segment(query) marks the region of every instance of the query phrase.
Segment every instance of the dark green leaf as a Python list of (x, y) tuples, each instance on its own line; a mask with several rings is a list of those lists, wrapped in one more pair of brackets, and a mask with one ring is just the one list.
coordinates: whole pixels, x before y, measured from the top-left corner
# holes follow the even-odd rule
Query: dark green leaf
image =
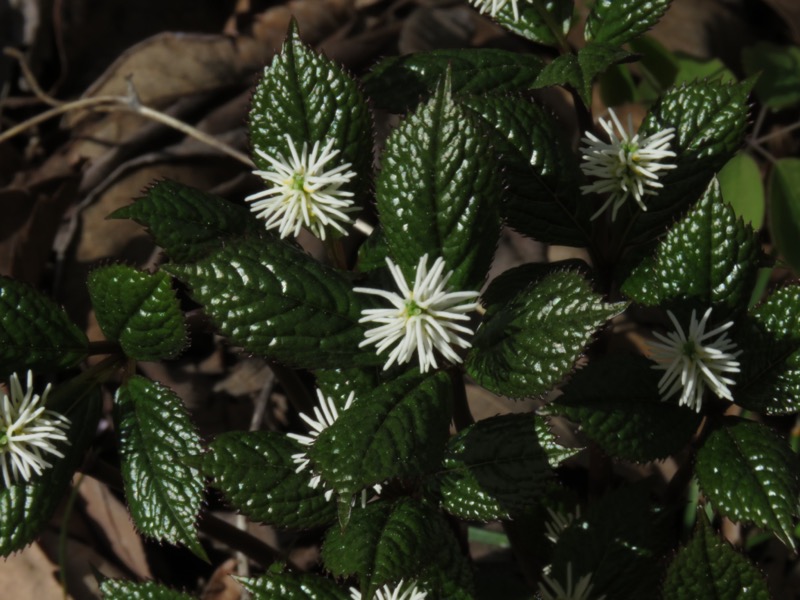
[(800, 272), (800, 158), (785, 158), (776, 162), (771, 173), (769, 181), (770, 217), (770, 232), (779, 253), (795, 272)]
[(204, 550), (197, 537), (197, 520), (203, 496), (204, 486), (198, 470), (189, 465), (189, 460), (202, 452), (199, 437), (180, 398), (168, 388), (139, 376), (133, 376), (118, 389), (115, 406), (121, 458), (121, 470), (125, 486), (126, 496), (133, 520), (140, 532), (149, 537), (175, 544), (182, 544), (203, 559), (207, 560)]
[(176, 357), (186, 345), (186, 331), (183, 316), (168, 275), (162, 272), (146, 273), (125, 265), (109, 265), (95, 270), (88, 277), (88, 288), (100, 327), (110, 340), (119, 341), (127, 356), (140, 360), (156, 360)]
[(746, 307), (756, 276), (760, 247), (753, 229), (737, 217), (732, 207), (723, 201), (718, 182), (713, 181), (697, 205), (667, 233), (658, 246), (654, 260), (645, 260), (622, 286), (622, 291), (641, 304), (654, 305), (676, 298), (695, 298), (706, 306), (723, 305), (732, 310)]
[(363, 597), (372, 598), (375, 590), (386, 583), (414, 579), (422, 568), (428, 563), (437, 544), (437, 513), (430, 507), (409, 498), (404, 498), (392, 504), (385, 502), (372, 502), (362, 509), (355, 508), (349, 523), (344, 529), (334, 525), (328, 532), (322, 549), (322, 558), (327, 569), (337, 577), (358, 576), (361, 583)]
[[(718, 175), (722, 196), (726, 202), (732, 206), (736, 215), (742, 218), (744, 222), (750, 224), (755, 230), (759, 230), (763, 225), (765, 209), (765, 193), (760, 170), (755, 160), (749, 155), (745, 153), (739, 153), (730, 160), (722, 169)], [(774, 215), (775, 209), (775, 201), (771, 201), (771, 207)], [(772, 229), (773, 235), (774, 240), (774, 229)]]
[(726, 418), (722, 425), (711, 433), (697, 453), (696, 464), (696, 475), (701, 488), (712, 503), (722, 514), (734, 521), (749, 522), (773, 532), (788, 546), (795, 549), (793, 518), (797, 516), (797, 498), (800, 491), (800, 462), (785, 440), (775, 434), (770, 428), (755, 422), (732, 418)]
[(613, 107), (636, 102), (639, 96), (633, 77), (630, 70), (625, 64), (610, 66), (603, 75), (599, 76), (598, 82), (603, 105)]
[(570, 141), (564, 137), (564, 128), (548, 110), (522, 97), (469, 97), (462, 102), (483, 124), (485, 130), (491, 132), (493, 145), (499, 154), (507, 186), (506, 195), (507, 201), (501, 205), (501, 210), (509, 225), (518, 231), (539, 241), (562, 245), (587, 246), (589, 238), (589, 215), (584, 203), (580, 202), (581, 195), (578, 185), (582, 177)]
[(714, 81), (721, 84), (727, 84), (736, 83), (737, 79), (733, 72), (725, 66), (721, 60), (716, 58), (707, 60), (702, 60), (685, 54), (677, 53), (673, 56), (678, 69), (674, 81), (674, 85), (679, 85), (685, 83), (690, 83), (700, 80)]
[(103, 600), (193, 600), (193, 596), (174, 590), (151, 581), (140, 583), (127, 580), (115, 579), (106, 579), (100, 583), (100, 588)]
[(119, 209), (111, 214), (109, 218), (126, 218), (134, 220), (144, 226), (173, 261), (188, 262), (202, 258), (209, 250), (221, 246), (222, 240), (249, 232), (259, 232), (264, 228), (247, 209), (214, 195), (171, 181), (161, 181), (149, 188), (145, 196), (134, 203)]
[(588, 366), (576, 372), (564, 389), (564, 394), (546, 408), (549, 412), (560, 414), (581, 425), (581, 429), (610, 456), (641, 462), (665, 458), (680, 451), (690, 440), (700, 424), (701, 416), (694, 411), (671, 402), (661, 402), (657, 385), (662, 373), (652, 369), (653, 363), (641, 356), (609, 356), (591, 362)]
[(605, 303), (591, 289), (588, 282), (579, 274), (572, 272), (557, 272), (532, 285), (506, 304), (490, 306), (484, 322), (476, 333), (467, 361), (468, 373), (480, 384), (496, 393), (512, 397), (536, 396), (545, 393), (564, 378), (597, 329), (609, 319), (623, 310), (626, 305)]
[[(499, 198), (502, 192), (498, 170), (489, 141), (461, 106), (454, 104), (450, 96), (450, 85), (444, 82), (430, 101), (423, 105), (391, 134), (382, 157), (382, 169), (377, 181), (377, 204), (384, 234), (391, 254), (408, 279), (412, 281), (420, 258), (427, 253), (431, 261), (441, 256), (454, 272), (449, 284), (455, 290), (478, 289), (486, 276), (499, 236)], [(409, 231), (424, 232), (424, 235), (409, 235)]]
[(426, 600), (434, 600), (438, 598), (442, 600), (473, 600), (474, 581), (470, 560), (464, 554), (460, 541), (456, 536), (452, 525), (439, 513), (431, 514), (433, 527), (432, 538), (433, 547), (427, 563), (420, 574), (416, 579), (419, 588), (427, 592)]
[(551, 430), (547, 419), (537, 414), (535, 417), (535, 426), (539, 444), (546, 454), (548, 462), (552, 468), (556, 468), (564, 461), (579, 453), (584, 448), (570, 448), (561, 445), (556, 436)]
[(364, 327), (357, 322), (361, 315), (360, 301), (343, 274), (321, 264), (289, 244), (268, 239), (239, 239), (208, 255), (197, 263), (189, 265), (168, 265), (163, 268), (191, 286), (194, 299), (200, 302), (225, 336), (248, 351), (297, 366), (312, 368), (331, 368), (376, 364), (381, 361), (373, 351), (363, 352), (357, 347), (364, 337)]
[(309, 528), (331, 523), (336, 517), (335, 504), (324, 499), (325, 489), (321, 487), (313, 488), (309, 486), (310, 476), (308, 471), (296, 472), (297, 464), (293, 462), (292, 455), (303, 452), (306, 448), (284, 435), (272, 432), (230, 432), (218, 436), (209, 447), (211, 451), (204, 461), (204, 472), (213, 478), (213, 485), (222, 491), (227, 501), (241, 513), (256, 521), (284, 527)]
[(541, 501), (542, 490), (553, 475), (547, 455), (539, 443), (535, 415), (515, 415), (486, 418), (463, 430), (450, 440), (444, 459), (443, 470), (439, 477), (443, 509), (464, 520), (481, 520), (508, 519)]
[(618, 46), (622, 45), (645, 32), (656, 24), (662, 17), (670, 5), (671, 0), (598, 0), (593, 6), (586, 23), (585, 37), (587, 41), (600, 42)]
[(405, 111), (432, 96), (440, 82), (450, 71), (453, 95), (485, 94), (489, 93), (498, 94), (529, 89), (543, 67), (543, 63), (532, 55), (491, 48), (475, 49), (439, 49), (428, 52), (388, 58), (380, 62), (364, 80), (365, 91), (377, 106), (397, 113)]
[(342, 588), (329, 579), (320, 576), (307, 573), (276, 572), (271, 569), (267, 574), (256, 578), (236, 578), (239, 582), (253, 596), (254, 600), (351, 600), (350, 595)]
[(415, 369), (396, 379), (391, 381), (358, 398), (350, 408), (341, 413), (335, 423), (322, 432), (309, 452), (315, 467), (330, 486), (345, 494), (353, 494), (364, 488), (391, 478), (416, 477), (435, 468), (439, 463), (446, 442), (451, 414), (452, 383), (445, 372), (424, 376)]
[[(323, 145), (329, 140), (334, 140), (333, 148), (340, 151), (326, 167), (332, 168), (349, 162), (357, 177), (345, 186), (355, 193), (360, 203), (368, 190), (372, 161), (372, 140), (370, 111), (356, 81), (330, 60), (314, 52), (299, 39), (297, 27), (293, 24), (281, 51), (267, 68), (253, 95), (249, 119), (250, 140), (252, 147), (274, 158), (291, 156), (286, 138), (288, 134), (299, 153), (305, 142), (310, 150), (316, 141)], [(271, 163), (254, 151), (253, 160), (259, 169), (272, 170)]]
[(336, 406), (343, 406), (351, 392), (355, 393), (357, 399), (372, 392), (379, 384), (379, 378), (377, 369), (366, 369), (352, 368), (350, 369), (331, 369), (315, 371), (317, 386), (324, 396), (334, 398)]
[(742, 49), (742, 65), (745, 72), (748, 76), (758, 76), (754, 89), (761, 102), (774, 110), (779, 110), (797, 105), (800, 101), (800, 49), (796, 46), (782, 46), (769, 42), (763, 41), (751, 46)]
[(594, 79), (606, 71), (610, 66), (634, 60), (634, 55), (614, 45), (602, 43), (589, 43), (576, 54), (564, 54), (556, 58), (542, 70), (535, 83), (534, 88), (540, 88), (558, 85), (567, 85), (577, 92), (586, 107), (591, 105), (592, 91), (592, 84)]
[(84, 334), (54, 302), (26, 283), (0, 276), (0, 377), (25, 369), (42, 370), (64, 369), (74, 366), (87, 355), (88, 342)]
[(712, 532), (704, 514), (701, 513), (697, 529), (691, 541), (678, 552), (668, 569), (664, 586), (664, 600), (769, 600), (770, 596), (768, 588), (761, 572), (742, 555)]
[(363, 273), (387, 267), (385, 260), (389, 253), (388, 245), (380, 227), (378, 225), (359, 248), (358, 253), (358, 257), (357, 270)]
[(565, 37), (571, 26), (573, 15), (573, 0), (536, 0), (535, 4), (527, 1), (518, 3), (519, 19), (515, 21), (511, 2), (507, 3), (499, 12), (495, 18), (503, 27), (520, 35), (532, 41), (546, 45), (563, 47), (565, 43)]
[[(66, 455), (62, 458), (48, 455), (47, 460), (54, 465), (40, 476), (33, 478), (27, 483), (21, 482), (12, 486), (0, 488), (0, 556), (6, 556), (25, 547), (36, 539), (47, 524), (58, 506), (69, 492), (69, 485), (73, 474), (83, 461), (85, 453), (95, 434), (102, 403), (96, 386), (75, 390), (60, 404), (71, 404), (73, 409), (62, 411), (72, 422), (66, 435), (70, 441), (69, 447), (61, 441), (57, 448)], [(58, 387), (51, 396), (51, 400), (59, 391)], [(48, 406), (54, 408), (52, 401)]]

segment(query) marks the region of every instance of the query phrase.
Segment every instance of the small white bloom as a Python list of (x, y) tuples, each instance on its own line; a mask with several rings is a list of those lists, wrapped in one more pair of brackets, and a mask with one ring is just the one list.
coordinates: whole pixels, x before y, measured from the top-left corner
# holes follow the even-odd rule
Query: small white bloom
[[(669, 310), (667, 313), (676, 330), (665, 335), (655, 332), (655, 336), (660, 342), (649, 342), (651, 358), (659, 363), (652, 368), (666, 370), (659, 383), (659, 389), (662, 399), (666, 399), (681, 391), (679, 404), (700, 411), (706, 385), (719, 397), (732, 401), (733, 399), (729, 386), (735, 383), (732, 379), (725, 377), (723, 373), (739, 373), (741, 364), (736, 359), (741, 353), (726, 332), (734, 323), (728, 322), (710, 331), (704, 331), (712, 310), (710, 307), (699, 322), (693, 309), (688, 334), (686, 334), (673, 313)], [(711, 340), (714, 336), (720, 336), (715, 340)]]
[(584, 143), (582, 150), (583, 158), (582, 171), (587, 177), (595, 179), (594, 183), (580, 187), (583, 194), (596, 193), (609, 195), (608, 199), (591, 218), (595, 219), (612, 205), (612, 222), (616, 217), (619, 210), (631, 195), (642, 210), (647, 211), (643, 196), (655, 194), (655, 189), (663, 188), (663, 184), (658, 181), (660, 171), (676, 168), (677, 165), (659, 162), (664, 159), (677, 157), (670, 149), (670, 142), (675, 136), (675, 128), (667, 128), (651, 136), (640, 139), (639, 134), (633, 134), (633, 126), (630, 114), (628, 120), (628, 131), (624, 128), (613, 110), (609, 109), (611, 121), (600, 119), (599, 123), (609, 136), (610, 142), (604, 142), (589, 131), (582, 139)]
[(272, 157), (256, 147), (255, 152), (272, 165), (272, 170), (265, 171), (257, 170), (253, 172), (272, 185), (267, 190), (248, 196), (245, 201), (252, 202), (251, 211), (258, 213), (257, 217), (266, 219), (266, 229), (278, 228), (281, 239), (291, 235), (298, 236), (303, 225), (320, 239), (325, 240), (327, 228), (332, 228), (343, 234), (347, 234), (342, 224), (348, 225), (353, 222), (348, 213), (357, 210), (352, 199), (353, 194), (339, 188), (356, 176), (350, 168), (350, 162), (326, 171), (326, 166), (340, 151), (333, 149), (334, 139), (329, 140), (320, 153), (320, 142), (316, 141), (309, 156), (307, 143), (303, 143), (302, 150), (299, 154), (290, 136), (285, 135), (292, 157)]
[(468, 313), (477, 309), (479, 292), (473, 291), (449, 291), (446, 285), (453, 272), (444, 274), (445, 260), (440, 257), (435, 260), (429, 272), (427, 269), (428, 254), (419, 259), (414, 286), (410, 289), (400, 268), (387, 257), (386, 261), (400, 294), (372, 288), (355, 288), (356, 292), (375, 295), (385, 298), (392, 304), (392, 308), (368, 309), (362, 311), (361, 323), (374, 322), (381, 325), (367, 331), (360, 347), (375, 343), (378, 355), (392, 346), (384, 371), (394, 363), (400, 364), (409, 362), (417, 351), (421, 371), (426, 372), (430, 367), (437, 368), (437, 363), (434, 350), (438, 350), (446, 359), (454, 363), (463, 362), (453, 347), (468, 348), (472, 345), (458, 334), (472, 335), (472, 330), (457, 323), (469, 320)]
[[(384, 585), (381, 589), (377, 590), (372, 600), (425, 600), (427, 596), (427, 592), (422, 591), (417, 588), (413, 581), (403, 590), (403, 579), (397, 585), (393, 587), (389, 584)], [(351, 600), (362, 600), (362, 596), (359, 590), (351, 587), (350, 590)]]
[(16, 373), (12, 375), (9, 382), (10, 396), (4, 393), (0, 410), (0, 466), (6, 487), (10, 486), (21, 479), (27, 481), (31, 479), (33, 473), (40, 475), (44, 469), (53, 466), (42, 456), (47, 453), (63, 459), (64, 455), (57, 449), (55, 442), (69, 443), (65, 433), (71, 424), (68, 418), (54, 411), (44, 408), (51, 386), (47, 386), (41, 397), (33, 393), (33, 374), (28, 370), (27, 377), (27, 391), (23, 393), (19, 379)]
[[(571, 563), (567, 563), (567, 585), (566, 590), (561, 583), (545, 574), (543, 574), (543, 582), (538, 585), (542, 600), (589, 600), (593, 598), (592, 593), (591, 574), (586, 574), (578, 580), (577, 585), (573, 586), (572, 567)], [(605, 595), (592, 599), (595, 600), (603, 600)]]
[(512, 9), (515, 22), (519, 20), (519, 0), (471, 0), (471, 2), (478, 11), (484, 14), (488, 14), (493, 17), (497, 16), (500, 11), (510, 2)]

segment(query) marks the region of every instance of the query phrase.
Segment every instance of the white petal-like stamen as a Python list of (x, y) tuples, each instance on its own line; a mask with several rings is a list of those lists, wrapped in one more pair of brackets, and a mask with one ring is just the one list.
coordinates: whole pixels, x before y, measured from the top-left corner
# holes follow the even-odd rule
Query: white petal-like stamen
[(45, 408), (46, 402), (51, 386), (47, 386), (41, 397), (33, 393), (33, 374), (28, 370), (27, 377), (27, 390), (23, 393), (17, 373), (12, 374), (9, 383), (10, 396), (4, 393), (0, 408), (0, 467), (5, 485), (9, 487), (20, 480), (27, 481), (35, 474), (40, 475), (45, 469), (53, 466), (43, 455), (48, 454), (63, 458), (63, 453), (57, 449), (56, 442), (69, 443), (66, 433), (70, 425), (69, 419), (54, 411)]
[(665, 335), (654, 331), (654, 335), (659, 341), (650, 342), (650, 357), (659, 364), (652, 367), (666, 371), (659, 382), (659, 392), (664, 400), (681, 391), (679, 405), (685, 405), (699, 412), (706, 387), (710, 388), (719, 397), (732, 401), (733, 397), (729, 387), (736, 382), (723, 374), (740, 372), (740, 364), (737, 358), (741, 353), (726, 332), (734, 323), (728, 322), (710, 331), (705, 331), (712, 309), (709, 308), (699, 322), (693, 309), (688, 334), (683, 329), (672, 311), (666, 311), (676, 330)]
[(566, 590), (560, 582), (550, 577), (546, 574), (543, 574), (543, 582), (538, 585), (542, 600), (603, 600), (605, 595), (596, 598), (592, 596), (592, 587), (591, 580), (592, 576), (590, 573), (583, 576), (578, 580), (577, 585), (573, 585), (572, 564), (568, 562), (567, 567), (567, 585)]
[[(408, 586), (403, 587), (403, 579), (396, 586), (392, 586), (388, 583), (374, 593), (372, 600), (425, 600), (427, 596), (427, 592), (419, 590), (414, 582), (410, 582)], [(358, 589), (350, 587), (351, 600), (362, 600), (362, 595)]]
[(609, 109), (611, 121), (600, 119), (599, 123), (611, 140), (607, 143), (588, 131), (582, 139), (584, 144), (582, 148), (583, 162), (581, 168), (584, 174), (596, 181), (580, 188), (583, 194), (595, 193), (608, 195), (608, 199), (592, 217), (596, 218), (611, 205), (612, 209), (611, 219), (615, 220), (619, 210), (631, 195), (643, 211), (647, 210), (644, 200), (644, 196), (655, 194), (655, 190), (662, 188), (663, 184), (658, 181), (660, 171), (674, 169), (677, 165), (660, 162), (664, 159), (677, 157), (670, 149), (670, 142), (675, 136), (675, 128), (667, 128), (653, 135), (641, 139), (638, 133), (634, 135), (631, 116), (628, 120), (628, 131), (624, 128), (613, 110)]
[(343, 235), (347, 233), (343, 226), (354, 223), (349, 214), (357, 210), (352, 199), (353, 193), (339, 188), (355, 177), (349, 162), (325, 171), (326, 166), (339, 153), (339, 149), (333, 150), (334, 139), (330, 139), (320, 152), (320, 141), (315, 142), (310, 154), (305, 141), (300, 154), (290, 136), (285, 135), (291, 157), (270, 156), (257, 147), (253, 150), (271, 165), (272, 169), (267, 171), (257, 170), (253, 172), (271, 185), (267, 190), (248, 196), (245, 201), (252, 202), (251, 211), (257, 213), (257, 217), (265, 219), (267, 229), (277, 228), (281, 237), (298, 236), (303, 225), (320, 239), (325, 240), (327, 231), (330, 227)]
[(506, 5), (510, 3), (512, 8), (514, 21), (519, 21), (519, 0), (470, 0), (471, 4), (480, 12), (495, 17)]
[(391, 259), (387, 258), (386, 262), (400, 293), (370, 288), (355, 288), (356, 292), (375, 295), (384, 298), (392, 304), (391, 308), (367, 309), (362, 311), (361, 323), (378, 323), (377, 327), (367, 331), (360, 347), (375, 343), (378, 355), (392, 347), (383, 369), (387, 369), (394, 363), (401, 364), (410, 362), (416, 351), (422, 373), (438, 367), (435, 351), (439, 352), (451, 363), (461, 363), (462, 359), (453, 348), (470, 348), (472, 344), (458, 334), (471, 336), (473, 330), (457, 322), (469, 321), (468, 313), (477, 310), (479, 291), (448, 291), (447, 283), (453, 272), (444, 274), (445, 263), (442, 257), (437, 258), (428, 272), (426, 254), (420, 260), (417, 267), (413, 289), (410, 289), (401, 270)]
[(553, 510), (549, 507), (546, 507), (551, 519), (545, 523), (545, 537), (555, 544), (561, 535), (576, 519), (580, 517), (580, 506), (577, 506), (575, 513), (568, 513), (564, 514)]

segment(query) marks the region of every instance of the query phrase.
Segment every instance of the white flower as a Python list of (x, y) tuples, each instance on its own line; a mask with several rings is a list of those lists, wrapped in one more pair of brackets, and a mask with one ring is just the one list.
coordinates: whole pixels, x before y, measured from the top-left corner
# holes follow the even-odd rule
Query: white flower
[(580, 166), (583, 172), (588, 177), (597, 179), (593, 184), (580, 187), (583, 194), (596, 193), (609, 195), (608, 199), (592, 217), (594, 220), (612, 204), (612, 222), (616, 218), (618, 211), (631, 195), (643, 211), (647, 210), (643, 196), (655, 194), (654, 190), (662, 188), (663, 184), (658, 181), (660, 171), (672, 169), (677, 165), (659, 162), (667, 158), (673, 158), (677, 155), (670, 150), (670, 142), (675, 136), (675, 128), (668, 128), (641, 140), (638, 133), (634, 136), (632, 120), (629, 114), (627, 132), (612, 109), (608, 109), (612, 121), (598, 120), (601, 126), (609, 136), (610, 142), (604, 142), (589, 131), (582, 139), (585, 145), (582, 149), (584, 163)]
[[(673, 313), (669, 310), (667, 313), (676, 330), (666, 335), (654, 332), (655, 337), (661, 342), (649, 342), (651, 358), (659, 363), (652, 368), (666, 370), (659, 383), (659, 391), (665, 400), (682, 389), (679, 404), (700, 411), (704, 392), (707, 385), (717, 396), (733, 401), (729, 386), (735, 383), (732, 379), (725, 377), (723, 373), (736, 373), (740, 371), (740, 364), (736, 359), (741, 352), (725, 332), (734, 324), (730, 321), (710, 331), (704, 331), (712, 310), (710, 307), (699, 322), (693, 309), (688, 334), (684, 333), (683, 329)], [(720, 336), (715, 340), (711, 340), (714, 336)]]
[(431, 367), (438, 367), (434, 351), (438, 350), (446, 359), (454, 363), (463, 362), (453, 347), (468, 348), (472, 345), (457, 334), (472, 335), (472, 330), (457, 323), (470, 320), (466, 313), (476, 310), (479, 291), (448, 291), (447, 283), (453, 272), (443, 274), (445, 263), (442, 257), (437, 258), (427, 272), (427, 254), (419, 259), (413, 289), (410, 289), (400, 268), (387, 257), (386, 261), (400, 294), (371, 288), (355, 288), (356, 292), (381, 296), (393, 304), (392, 308), (368, 309), (362, 311), (361, 323), (374, 322), (382, 325), (367, 331), (360, 347), (374, 343), (378, 354), (393, 346), (383, 370), (395, 363), (400, 364), (409, 362), (417, 351), (421, 371), (425, 372)]
[[(589, 600), (592, 596), (591, 574), (587, 574), (580, 578), (576, 586), (573, 586), (572, 567), (571, 563), (567, 563), (567, 585), (566, 590), (561, 583), (545, 574), (543, 574), (543, 583), (538, 584), (542, 600)], [(603, 595), (593, 600), (602, 600), (606, 597)]]
[(255, 152), (270, 163), (272, 170), (266, 171), (257, 170), (253, 172), (272, 185), (269, 189), (246, 197), (246, 201), (252, 202), (251, 211), (258, 213), (257, 217), (266, 219), (266, 229), (278, 228), (281, 239), (291, 235), (298, 236), (303, 225), (320, 239), (325, 240), (327, 228), (331, 227), (343, 235), (347, 233), (341, 223), (350, 225), (353, 221), (348, 214), (355, 210), (351, 192), (340, 190), (341, 186), (356, 176), (350, 168), (350, 162), (326, 171), (325, 167), (340, 151), (332, 149), (334, 140), (329, 140), (320, 153), (320, 141), (315, 142), (310, 154), (306, 142), (299, 154), (290, 136), (285, 135), (291, 155), (290, 160), (282, 156), (274, 157), (255, 147)]
[[(413, 581), (403, 591), (403, 579), (397, 585), (393, 587), (389, 584), (384, 585), (381, 589), (377, 590), (372, 600), (425, 600), (427, 596), (427, 592), (419, 590)], [(350, 587), (351, 600), (362, 600), (362, 595), (357, 589)]]
[(45, 408), (46, 400), (52, 386), (48, 385), (41, 397), (33, 393), (33, 374), (28, 370), (27, 377), (27, 391), (23, 393), (19, 379), (16, 373), (12, 375), (9, 382), (10, 396), (4, 393), (0, 410), (0, 466), (6, 487), (10, 486), (21, 479), (27, 481), (31, 479), (33, 472), (39, 476), (45, 469), (53, 466), (42, 456), (47, 453), (63, 459), (64, 455), (57, 449), (55, 442), (69, 443), (65, 433), (71, 424), (68, 418), (54, 411)]
[(494, 17), (510, 2), (511, 4), (514, 17), (514, 21), (518, 21), (519, 17), (519, 7), (518, 9), (519, 0), (471, 0), (471, 2), (476, 9), (485, 14), (487, 13)]

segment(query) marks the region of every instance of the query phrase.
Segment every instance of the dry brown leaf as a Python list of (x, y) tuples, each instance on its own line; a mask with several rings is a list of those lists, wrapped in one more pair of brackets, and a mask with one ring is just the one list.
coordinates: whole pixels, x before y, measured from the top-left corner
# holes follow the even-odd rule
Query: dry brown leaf
[[(36, 543), (0, 562), (0, 590), (3, 590), (2, 597), (17, 600), (63, 600), (64, 596), (56, 577), (57, 566), (53, 564), (47, 556)], [(12, 589), (14, 594), (8, 595)], [(66, 596), (70, 600), (73, 596)]]
[(215, 571), (201, 594), (201, 600), (239, 600), (242, 596), (242, 587), (230, 576), (235, 573), (237, 564), (236, 559), (229, 559), (219, 566)]

